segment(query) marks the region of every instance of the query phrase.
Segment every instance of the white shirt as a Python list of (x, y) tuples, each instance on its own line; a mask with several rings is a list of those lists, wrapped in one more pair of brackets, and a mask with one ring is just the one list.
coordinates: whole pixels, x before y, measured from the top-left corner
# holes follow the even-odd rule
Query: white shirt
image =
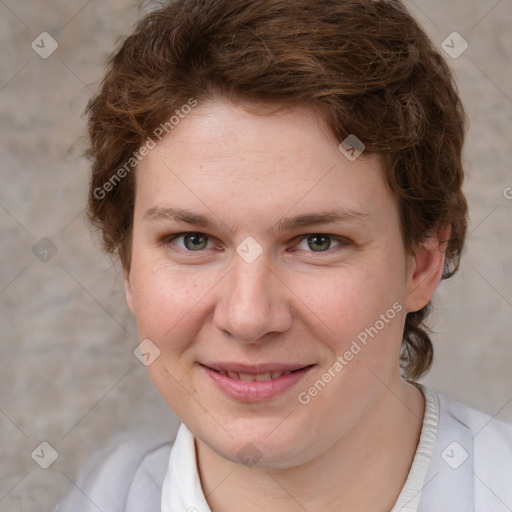
[[(501, 421), (441, 394), (421, 384), (417, 384), (425, 396), (425, 411), (420, 439), (407, 479), (391, 512), (512, 512), (512, 425)], [(55, 511), (64, 512), (141, 512), (211, 512), (201, 487), (196, 460), (194, 437), (182, 422), (174, 442), (148, 448), (140, 439), (121, 446), (98, 468), (78, 480), (77, 485)]]

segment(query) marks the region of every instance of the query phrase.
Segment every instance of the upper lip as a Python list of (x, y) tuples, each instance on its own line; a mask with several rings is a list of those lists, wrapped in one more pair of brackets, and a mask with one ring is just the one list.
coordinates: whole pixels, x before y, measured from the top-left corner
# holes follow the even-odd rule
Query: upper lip
[(311, 366), (311, 364), (289, 363), (264, 363), (253, 365), (249, 365), (233, 362), (214, 362), (212, 363), (201, 363), (205, 366), (218, 371), (222, 370), (227, 371), (257, 375), (258, 374), (281, 371), (291, 371), (301, 369), (307, 366)]

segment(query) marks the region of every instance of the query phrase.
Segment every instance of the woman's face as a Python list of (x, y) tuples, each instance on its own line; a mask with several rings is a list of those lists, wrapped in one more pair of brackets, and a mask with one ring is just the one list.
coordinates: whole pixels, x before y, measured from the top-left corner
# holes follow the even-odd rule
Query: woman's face
[[(322, 454), (363, 416), (385, 387), (393, 389), (399, 381), (399, 355), (406, 312), (422, 308), (432, 293), (414, 279), (415, 260), (406, 258), (400, 233), (397, 203), (385, 183), (379, 161), (374, 155), (342, 153), (319, 120), (308, 108), (295, 108), (275, 116), (255, 115), (223, 101), (200, 104), (138, 164), (131, 267), (126, 280), (127, 301), (137, 320), (139, 339), (153, 356), (147, 370), (165, 401), (196, 437), (225, 459), (271, 467), (284, 467), (303, 463)], [(228, 366), (247, 375), (217, 373)], [(278, 370), (299, 370), (279, 377)]]

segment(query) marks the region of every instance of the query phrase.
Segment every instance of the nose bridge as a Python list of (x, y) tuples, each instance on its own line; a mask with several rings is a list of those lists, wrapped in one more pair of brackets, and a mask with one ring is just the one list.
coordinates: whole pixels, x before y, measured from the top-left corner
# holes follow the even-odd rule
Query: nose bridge
[(275, 275), (271, 262), (267, 256), (263, 254), (250, 263), (237, 256), (230, 273), (223, 294), (216, 307), (215, 316), (215, 323), (218, 328), (229, 333), (240, 341), (250, 342), (259, 340), (268, 332), (284, 331), (289, 328), (291, 319), (286, 298), (285, 289)]
[(254, 306), (263, 306), (268, 308), (271, 297), (267, 295), (268, 287), (268, 282), (272, 275), (271, 266), (269, 260), (266, 256), (260, 256), (256, 261), (249, 263), (245, 261), (241, 258), (237, 258), (232, 272), (233, 284), (233, 298), (237, 298), (238, 302), (242, 304), (245, 301), (254, 302)]

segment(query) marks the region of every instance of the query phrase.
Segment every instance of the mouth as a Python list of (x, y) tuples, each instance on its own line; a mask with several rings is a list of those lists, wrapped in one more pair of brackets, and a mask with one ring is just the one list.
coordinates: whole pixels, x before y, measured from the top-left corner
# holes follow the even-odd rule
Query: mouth
[(250, 366), (233, 363), (220, 363), (210, 365), (200, 364), (215, 385), (228, 396), (242, 402), (251, 402), (267, 400), (275, 397), (291, 387), (302, 379), (316, 364), (305, 365), (273, 364)]
[(223, 376), (231, 379), (244, 381), (249, 382), (257, 381), (262, 382), (276, 379), (284, 375), (288, 375), (300, 371), (314, 365), (310, 365), (298, 369), (292, 370), (278, 370), (270, 372), (258, 373), (236, 372), (222, 369), (216, 370), (218, 369), (207, 367)]

